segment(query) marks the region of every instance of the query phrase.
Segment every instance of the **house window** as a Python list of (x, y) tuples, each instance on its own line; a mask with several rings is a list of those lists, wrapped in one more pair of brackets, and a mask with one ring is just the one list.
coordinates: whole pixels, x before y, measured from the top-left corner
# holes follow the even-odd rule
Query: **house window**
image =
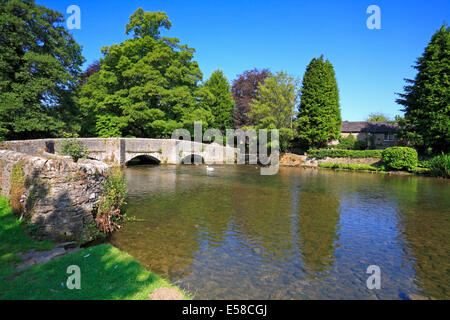
[(384, 133), (384, 141), (395, 141), (395, 137), (393, 133), (389, 132), (385, 132), (387, 133)]

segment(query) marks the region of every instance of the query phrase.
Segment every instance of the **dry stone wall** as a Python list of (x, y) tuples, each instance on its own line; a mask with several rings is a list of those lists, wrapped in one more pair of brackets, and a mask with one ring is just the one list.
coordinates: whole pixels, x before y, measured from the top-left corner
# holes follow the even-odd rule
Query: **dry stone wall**
[(55, 241), (76, 241), (81, 243), (91, 240), (96, 230), (92, 215), (94, 207), (100, 195), (104, 181), (109, 170), (109, 166), (103, 162), (91, 160), (80, 160), (76, 163), (70, 158), (43, 153), (42, 156), (34, 156), (9, 150), (0, 150), (0, 180), (1, 194), (10, 197), (10, 203), (15, 213), (35, 225), (35, 235), (39, 238), (49, 238)]
[(333, 158), (327, 157), (326, 159), (322, 159), (310, 158), (305, 155), (301, 155), (286, 153), (281, 156), (280, 161), (280, 166), (292, 166), (313, 167), (317, 167), (319, 163), (328, 163), (351, 164), (364, 164), (373, 165), (379, 162), (381, 158)]

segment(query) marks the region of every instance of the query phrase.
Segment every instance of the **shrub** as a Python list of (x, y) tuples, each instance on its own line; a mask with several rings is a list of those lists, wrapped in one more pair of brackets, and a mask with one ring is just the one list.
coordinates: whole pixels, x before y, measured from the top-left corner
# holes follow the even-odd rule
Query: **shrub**
[(323, 159), (327, 157), (334, 158), (381, 158), (382, 150), (353, 150), (331, 149), (318, 149), (314, 150), (308, 150), (308, 156), (320, 159)]
[(83, 158), (87, 158), (88, 156), (88, 148), (85, 146), (74, 137), (70, 137), (72, 138), (66, 138), (62, 141), (61, 148), (59, 154), (66, 156), (71, 156), (75, 162), (79, 160), (77, 159)]
[(427, 168), (429, 169), (431, 165), (430, 161), (431, 159), (427, 160), (419, 160), (417, 166), (421, 168)]
[(354, 149), (355, 145), (356, 141), (357, 142), (356, 138), (352, 135), (348, 135), (350, 136), (344, 138), (340, 138), (339, 143), (336, 147), (338, 149), (344, 149), (349, 150)]
[(355, 143), (354, 148), (352, 149), (357, 150), (366, 150), (368, 147), (368, 145), (366, 141), (358, 140)]
[(418, 162), (418, 155), (416, 150), (412, 148), (406, 147), (391, 147), (386, 149), (382, 153), (382, 157), (381, 162), (385, 165), (387, 169), (396, 170), (406, 170), (411, 171), (417, 166)]
[(105, 183), (104, 182), (102, 193), (100, 197), (95, 218), (95, 222), (100, 232), (107, 233), (112, 232), (120, 228), (119, 222), (123, 219), (122, 211), (122, 207), (125, 203), (127, 184), (126, 180), (120, 167), (113, 167), (110, 172)]
[(450, 178), (450, 154), (443, 154), (432, 158), (429, 162), (429, 167), (433, 176), (448, 178)]
[(334, 146), (330, 146), (330, 148), (336, 149), (347, 150), (363, 150), (367, 149), (367, 143), (366, 141), (358, 140), (352, 135), (348, 135), (350, 136), (343, 138), (339, 138), (339, 144), (338, 144)]

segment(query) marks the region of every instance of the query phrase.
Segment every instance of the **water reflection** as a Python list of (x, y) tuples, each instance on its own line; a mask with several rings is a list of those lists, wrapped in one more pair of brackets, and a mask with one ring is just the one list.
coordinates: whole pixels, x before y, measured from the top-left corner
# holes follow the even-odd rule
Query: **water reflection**
[(420, 182), (416, 177), (402, 180), (392, 181), (390, 190), (397, 200), (398, 206), (398, 214), (401, 221), (400, 229), (405, 242), (405, 249), (414, 265), (415, 272), (414, 279), (419, 289), (419, 294), (426, 295), (441, 299), (450, 298), (450, 252), (448, 244), (450, 225), (450, 213), (448, 203), (449, 194), (440, 190), (448, 190), (448, 184), (443, 180), (436, 181), (429, 179)]
[(325, 276), (324, 272), (334, 263), (334, 251), (337, 245), (338, 236), (339, 210), (340, 205), (338, 195), (333, 193), (327, 193), (326, 189), (329, 185), (330, 181), (322, 176), (313, 181), (310, 179), (306, 180), (300, 198), (298, 212), (298, 247), (301, 253), (302, 259), (305, 264), (307, 274), (310, 278)]
[[(112, 237), (111, 242), (131, 254), (148, 268), (168, 278), (202, 299), (392, 299), (406, 298), (408, 294), (418, 294), (441, 298), (449, 298), (449, 271), (450, 191), (448, 181), (414, 177), (395, 177), (368, 174), (282, 168), (277, 176), (260, 176), (258, 168), (250, 166), (217, 166), (213, 174), (207, 174), (204, 166), (145, 166), (126, 169), (126, 174), (129, 181), (128, 214), (137, 218)], [(382, 290), (373, 291), (366, 288), (367, 268), (371, 264), (380, 265), (382, 272)]]

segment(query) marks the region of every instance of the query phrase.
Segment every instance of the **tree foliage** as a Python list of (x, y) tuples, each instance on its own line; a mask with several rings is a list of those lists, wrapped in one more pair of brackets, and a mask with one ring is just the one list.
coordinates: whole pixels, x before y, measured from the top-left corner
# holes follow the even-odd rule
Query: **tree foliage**
[(396, 102), (404, 106), (405, 118), (399, 121), (400, 129), (400, 136), (405, 139), (421, 152), (429, 152), (437, 154), (441, 152), (450, 153), (450, 33), (450, 27), (443, 25), (433, 36), (422, 56), (418, 58), (414, 67), (418, 72), (414, 80), (406, 79), (408, 85), (404, 87), (404, 93), (398, 95), (401, 97)]
[(75, 98), (77, 93), (78, 78), (81, 72), (80, 68), (84, 59), (81, 54), (81, 48), (64, 27), (64, 19), (61, 13), (36, 4), (34, 0), (26, 1), (12, 0), (8, 1), (2, 0), (0, 7), (0, 137), (5, 139), (21, 139), (57, 136), (64, 130), (78, 131), (80, 120)]
[(81, 74), (80, 85), (84, 85), (87, 81), (88, 78), (92, 75), (100, 71), (101, 65), (100, 66), (100, 61), (96, 60), (86, 68), (86, 70)]
[(235, 128), (239, 128), (246, 126), (253, 125), (253, 122), (248, 117), (248, 113), (250, 109), (249, 105), (256, 96), (258, 91), (259, 84), (264, 83), (265, 79), (272, 73), (267, 69), (257, 70), (259, 69), (252, 69), (254, 70), (249, 70), (238, 76), (238, 78), (233, 81), (232, 90), (233, 97), (235, 102), (235, 107), (233, 119)]
[(390, 122), (391, 120), (390, 121), (389, 117), (382, 113), (371, 113), (367, 119), (367, 121), (372, 122)]
[(324, 147), (330, 140), (339, 138), (340, 134), (341, 119), (338, 88), (334, 70), (332, 64), (321, 56), (320, 58), (313, 58), (306, 70), (303, 81), (301, 91), (301, 100), (299, 110), (299, 115), (297, 120), (298, 130), (298, 138), (303, 147)]
[(197, 62), (192, 60), (195, 50), (179, 43), (179, 39), (160, 36), (160, 28), (170, 29), (171, 23), (164, 13), (144, 12), (140, 7), (130, 18), (130, 22), (126, 27), (126, 34), (133, 33), (134, 37), (118, 44), (102, 48), (101, 70), (92, 75), (82, 88), (80, 102), (85, 118), (82, 135), (89, 136), (114, 137), (125, 136), (150, 137), (170, 137), (173, 130), (184, 126), (190, 127), (195, 120), (202, 120), (205, 128), (214, 123), (214, 118), (208, 106), (213, 97), (208, 90), (197, 85), (203, 78)]
[(297, 81), (292, 77), (283, 72), (279, 72), (275, 75), (271, 75), (264, 82), (259, 84), (255, 99), (249, 104), (250, 110), (247, 117), (253, 122), (256, 129), (280, 129), (280, 146), (283, 151), (287, 149), (289, 140), (290, 141), (294, 138), (293, 121), (298, 96), (297, 89)]
[(230, 90), (231, 89), (230, 85), (228, 81), (221, 70), (217, 70), (212, 73), (209, 79), (205, 82), (204, 86), (212, 95), (212, 100), (209, 105), (211, 112), (214, 117), (214, 121), (213, 126), (216, 129), (223, 130), (227, 128), (231, 128), (233, 124), (232, 119), (234, 107), (234, 102), (233, 97)]

